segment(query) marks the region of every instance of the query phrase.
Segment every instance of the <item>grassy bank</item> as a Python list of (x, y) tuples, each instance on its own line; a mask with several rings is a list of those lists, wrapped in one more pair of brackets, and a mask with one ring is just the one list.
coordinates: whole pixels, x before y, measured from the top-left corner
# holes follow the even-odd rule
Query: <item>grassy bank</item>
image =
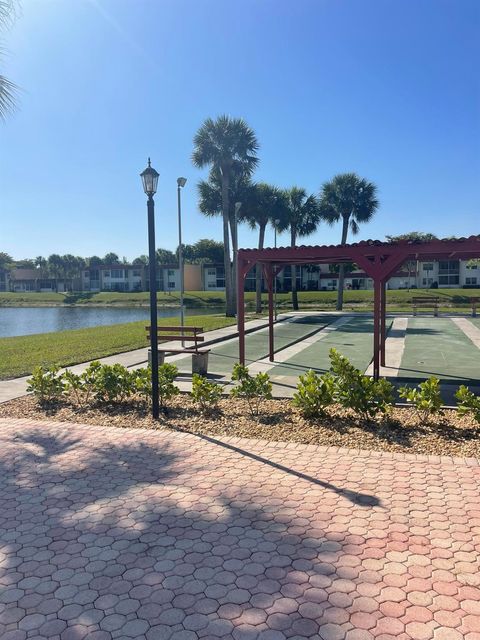
[[(97, 327), (53, 333), (48, 333), (6, 338), (0, 338), (0, 379), (7, 379), (30, 374), (34, 367), (41, 364), (67, 366), (147, 346), (145, 327), (146, 321)], [(227, 318), (223, 315), (211, 315), (207, 316), (188, 316), (185, 324), (201, 326), (207, 331), (235, 324), (235, 319)], [(162, 319), (162, 325), (178, 325), (178, 318)]]
[[(120, 306), (149, 306), (149, 292), (128, 293), (112, 292), (63, 294), (64, 293), (9, 293), (1, 292), (0, 297), (0, 306), (44, 306), (72, 304), (86, 306), (91, 305)], [(417, 290), (387, 290), (387, 304), (403, 310), (409, 310), (413, 296), (428, 296), (441, 298), (441, 307), (459, 309), (468, 308), (470, 297), (480, 297), (480, 289), (451, 289)], [(225, 303), (224, 292), (198, 291), (200, 292), (185, 292), (185, 305), (190, 308), (218, 307)], [(334, 309), (337, 294), (333, 291), (300, 291), (299, 296), (300, 304), (312, 306), (322, 309)], [(373, 305), (373, 291), (345, 291), (344, 297), (346, 308), (361, 308), (366, 310)], [(179, 306), (179, 292), (168, 293), (158, 292), (158, 305), (163, 306)], [(289, 309), (291, 301), (291, 293), (278, 293), (277, 298), (280, 307)], [(254, 305), (255, 292), (246, 292), (245, 297), (248, 306)], [(266, 301), (268, 295), (264, 294), (262, 298)]]

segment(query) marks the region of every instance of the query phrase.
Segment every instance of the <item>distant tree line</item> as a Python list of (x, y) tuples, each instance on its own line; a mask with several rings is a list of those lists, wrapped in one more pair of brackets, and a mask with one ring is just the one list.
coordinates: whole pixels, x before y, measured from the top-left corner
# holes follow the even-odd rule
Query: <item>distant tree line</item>
[[(0, 269), (10, 271), (14, 277), (14, 270), (20, 268), (37, 270), (39, 280), (53, 279), (58, 287), (58, 281), (64, 281), (66, 290), (72, 290), (74, 286), (74, 281), (80, 277), (84, 269), (104, 266), (133, 264), (144, 266), (148, 265), (148, 256), (142, 255), (129, 262), (126, 257), (120, 258), (118, 254), (111, 252), (107, 253), (103, 258), (95, 255), (88, 257), (75, 256), (70, 254), (52, 254), (48, 257), (38, 256), (32, 259), (14, 260), (7, 252), (0, 252)], [(208, 239), (202, 239), (191, 245), (183, 245), (184, 262), (193, 264), (212, 263), (223, 263), (223, 243)], [(156, 250), (157, 265), (174, 265), (178, 263), (178, 249), (174, 252), (167, 249), (160, 248)]]

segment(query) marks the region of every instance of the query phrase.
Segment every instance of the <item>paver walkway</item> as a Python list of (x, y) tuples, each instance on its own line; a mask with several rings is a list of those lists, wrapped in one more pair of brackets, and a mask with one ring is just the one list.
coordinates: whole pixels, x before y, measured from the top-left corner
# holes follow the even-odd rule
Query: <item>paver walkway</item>
[(4, 640), (82, 640), (136, 639), (141, 640), (194, 640), (198, 638), (364, 640), (478, 640), (480, 636), (480, 546), (479, 467), (477, 461), (380, 454), (246, 440), (223, 440), (162, 431), (127, 430), (0, 419), (0, 637)]

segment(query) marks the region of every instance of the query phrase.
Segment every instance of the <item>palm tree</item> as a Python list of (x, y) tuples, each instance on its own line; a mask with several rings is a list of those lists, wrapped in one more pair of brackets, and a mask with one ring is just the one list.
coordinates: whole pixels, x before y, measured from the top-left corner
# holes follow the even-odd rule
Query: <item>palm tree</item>
[[(290, 230), (291, 247), (295, 247), (298, 238), (302, 236), (307, 236), (313, 233), (317, 229), (318, 225), (322, 218), (317, 198), (313, 195), (307, 196), (306, 190), (295, 186), (283, 192), (285, 203), (285, 211), (283, 215), (279, 217), (279, 223), (276, 228), (280, 232)], [(296, 275), (296, 266), (292, 264), (291, 271), (291, 281), (292, 305), (294, 310), (298, 310), (298, 301)]]
[[(17, 86), (4, 76), (0, 74), (0, 120), (4, 120), (7, 116), (15, 107), (15, 94), (17, 90)], [(12, 0), (0, 0), (0, 28), (3, 28), (11, 24), (14, 18), (14, 6)], [(0, 53), (3, 53), (3, 49), (0, 47)]]
[[(244, 205), (242, 205), (243, 217), (252, 229), (258, 228), (259, 232), (258, 249), (263, 249), (266, 229), (269, 223), (275, 226), (275, 221), (284, 219), (287, 215), (286, 208), (286, 203), (284, 193), (279, 189), (264, 182), (253, 185)], [(256, 313), (262, 313), (262, 265), (256, 264)]]
[[(353, 173), (338, 174), (322, 186), (320, 197), (320, 208), (325, 219), (331, 224), (342, 220), (342, 227), (341, 244), (346, 245), (349, 227), (355, 236), (359, 230), (359, 224), (370, 221), (379, 206), (379, 202), (376, 197), (377, 187), (373, 184)], [(343, 265), (340, 265), (338, 283), (337, 310), (342, 310), (343, 306), (344, 272)]]
[(233, 118), (223, 114), (215, 120), (208, 118), (202, 125), (194, 137), (194, 151), (192, 156), (193, 164), (199, 168), (210, 166), (211, 170), (211, 177), (220, 181), (221, 187), (221, 207), (223, 222), (223, 240), (225, 251), (224, 259), (226, 298), (226, 316), (234, 316), (236, 311), (236, 303), (234, 294), (235, 288), (232, 279), (232, 274), (230, 254), (230, 234), (235, 247), (236, 239), (236, 229), (233, 223), (230, 199), (230, 187), (232, 180), (241, 175), (246, 177), (250, 177), (258, 163), (256, 153), (259, 147), (254, 131), (247, 124), (243, 119)]
[(63, 260), (61, 256), (57, 254), (51, 254), (48, 258), (48, 267), (49, 271), (54, 279), (55, 285), (55, 291), (58, 292), (58, 281), (63, 272), (64, 266)]

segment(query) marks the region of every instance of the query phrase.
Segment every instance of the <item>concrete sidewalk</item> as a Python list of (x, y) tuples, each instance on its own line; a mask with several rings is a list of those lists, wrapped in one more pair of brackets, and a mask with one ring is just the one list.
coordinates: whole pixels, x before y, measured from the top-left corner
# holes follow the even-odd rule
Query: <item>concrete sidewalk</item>
[[(112, 364), (119, 363), (129, 368), (144, 365), (148, 359), (148, 345), (143, 348), (134, 350), (98, 359), (103, 364)], [(0, 381), (0, 403), (9, 401), (27, 394), (27, 380), (32, 376), (28, 375), (10, 380)], [(233, 325), (204, 333), (205, 341), (202, 346), (209, 346), (225, 340), (231, 339), (237, 336), (237, 325)], [(268, 320), (264, 318), (248, 321), (245, 326), (247, 334), (259, 330), (268, 326)], [(71, 366), (67, 368), (77, 374), (81, 373), (89, 366), (90, 361)], [(178, 348), (178, 343), (174, 342), (162, 343), (162, 347)], [(288, 316), (284, 316), (279, 316), (279, 322)]]

